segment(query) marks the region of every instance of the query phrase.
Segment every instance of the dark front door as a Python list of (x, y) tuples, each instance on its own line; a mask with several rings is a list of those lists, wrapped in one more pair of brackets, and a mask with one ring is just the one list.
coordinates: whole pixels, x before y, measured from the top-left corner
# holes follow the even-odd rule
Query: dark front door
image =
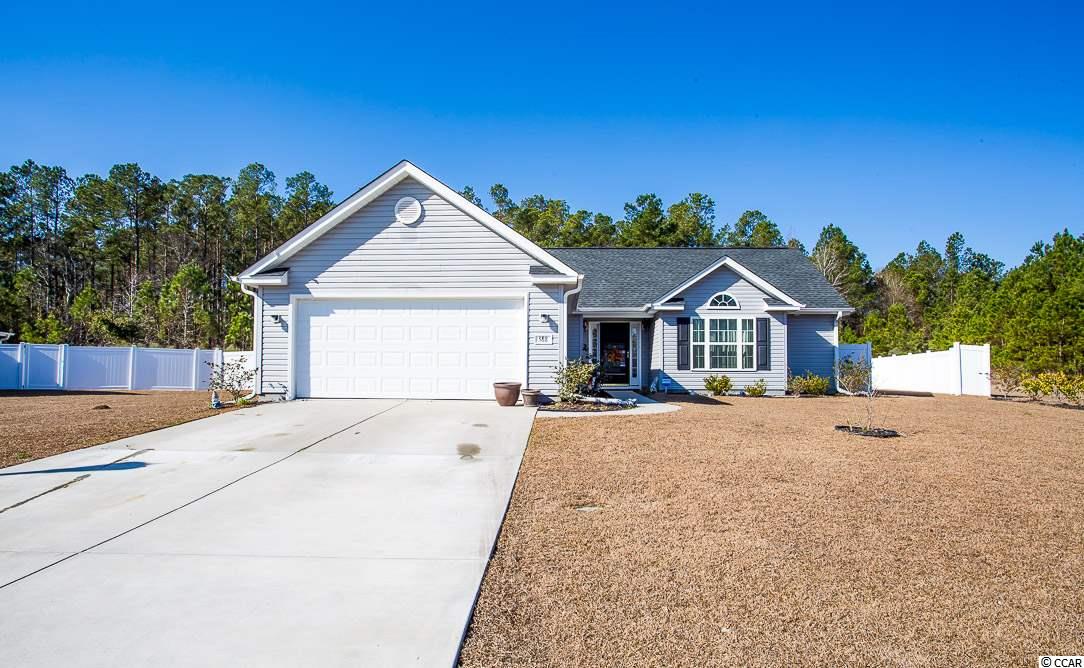
[(600, 323), (599, 330), (602, 369), (603, 377), (601, 381), (605, 384), (628, 385), (630, 380), (629, 359), (629, 323)]

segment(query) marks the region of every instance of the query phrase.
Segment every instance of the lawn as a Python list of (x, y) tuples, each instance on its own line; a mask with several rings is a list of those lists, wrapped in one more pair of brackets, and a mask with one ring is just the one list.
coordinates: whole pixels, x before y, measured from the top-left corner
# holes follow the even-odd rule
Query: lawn
[(0, 467), (11, 465), (76, 449), (86, 447), (209, 416), (220, 412), (209, 407), (209, 392), (159, 391), (25, 392), (0, 392)]
[(887, 397), (880, 400), (885, 425), (904, 433), (898, 440), (869, 439), (833, 431), (850, 413), (850, 399), (842, 398), (680, 399), (682, 411), (660, 415), (537, 420), (494, 558), (489, 567), (461, 658), (464, 666), (947, 665), (1035, 665), (1039, 654), (1084, 654), (1084, 411), (978, 398)]

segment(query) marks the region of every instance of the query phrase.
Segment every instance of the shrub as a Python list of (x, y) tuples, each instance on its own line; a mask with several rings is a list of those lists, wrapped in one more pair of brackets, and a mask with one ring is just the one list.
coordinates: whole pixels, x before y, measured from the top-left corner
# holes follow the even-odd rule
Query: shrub
[[(855, 411), (855, 422), (850, 426), (859, 426), (866, 431), (873, 429), (876, 416), (876, 401), (877, 393), (872, 384), (872, 366), (869, 360), (863, 359), (847, 359), (839, 362), (837, 381), (840, 390), (852, 397), (852, 405)], [(865, 419), (861, 420), (859, 416), (864, 407)]]
[(1005, 365), (996, 366), (991, 369), (991, 382), (997, 392), (1004, 396), (1008, 396), (1022, 390), (1022, 382), (1024, 379), (1024, 373), (1023, 369), (1020, 365), (1010, 364)]
[(713, 374), (706, 377), (704, 381), (705, 388), (711, 392), (714, 396), (718, 396), (726, 394), (731, 390), (732, 386), (731, 379), (725, 375), (718, 376)]
[(804, 375), (791, 377), (789, 385), (789, 388), (792, 393), (799, 396), (804, 395), (815, 395), (817, 396), (827, 394), (830, 388), (830, 378), (823, 376), (819, 376), (811, 371), (807, 371)]
[(767, 388), (767, 383), (763, 378), (759, 378), (754, 384), (745, 386), (744, 391), (747, 396), (754, 397), (761, 397), (765, 395)]
[(1022, 388), (1032, 400), (1049, 397), (1059, 402), (1070, 402), (1078, 404), (1084, 401), (1084, 377), (1078, 377), (1071, 376), (1061, 371), (1055, 372), (1045, 372), (1025, 378), (1020, 383)]
[(558, 386), (558, 392), (559, 400), (563, 402), (575, 401), (577, 396), (591, 393), (594, 389), (597, 373), (600, 367), (597, 363), (581, 360), (577, 360), (562, 364), (558, 364), (555, 376), (555, 380)]
[(233, 400), (240, 404), (248, 403), (243, 397), (247, 391), (253, 389), (253, 383), (255, 376), (255, 369), (248, 368), (245, 362), (246, 358), (242, 356), (233, 361), (225, 362), (221, 365), (217, 365), (212, 362), (206, 362), (211, 368), (210, 381), (208, 387), (212, 390), (222, 390), (230, 393)]
[(1031, 400), (1039, 400), (1048, 393), (1044, 388), (1044, 384), (1038, 376), (1029, 376), (1022, 379), (1020, 383), (1020, 388)]

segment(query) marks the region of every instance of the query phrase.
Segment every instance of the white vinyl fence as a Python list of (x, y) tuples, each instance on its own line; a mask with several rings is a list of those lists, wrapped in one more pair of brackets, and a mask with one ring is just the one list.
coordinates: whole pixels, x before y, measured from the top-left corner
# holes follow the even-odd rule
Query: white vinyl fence
[(173, 349), (126, 347), (103, 347), (21, 343), (17, 344), (0, 344), (0, 390), (196, 390), (208, 388), (211, 372), (210, 363), (218, 365), (229, 359), (244, 356), (251, 360), (251, 353), (225, 353), (217, 349)]
[(873, 358), (873, 383), (876, 390), (961, 395), (991, 396), (990, 363), (990, 345), (963, 345), (955, 342), (949, 350), (904, 355)]

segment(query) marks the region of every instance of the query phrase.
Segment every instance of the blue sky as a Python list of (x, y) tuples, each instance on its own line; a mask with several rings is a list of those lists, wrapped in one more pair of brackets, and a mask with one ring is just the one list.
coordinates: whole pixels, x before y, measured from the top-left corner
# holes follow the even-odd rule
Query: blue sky
[(1084, 232), (1084, 10), (1074, 4), (875, 6), (884, 3), (729, 9), (711, 4), (685, 8), (644, 5), (404, 3), (338, 6), (270, 1), (250, 6), (196, 3), (6, 4), (0, 10), (5, 36), (0, 42), (0, 166), (32, 159), (63, 166), (76, 175), (132, 160), (167, 180), (192, 172), (232, 175), (251, 160), (267, 164), (280, 179), (307, 168), (342, 197), (401, 158), (407, 157), (451, 185), (484, 191), (502, 181), (516, 198), (536, 193), (567, 199), (572, 206), (621, 216), (623, 203), (649, 190), (671, 202), (694, 190), (714, 197), (719, 221), (731, 221), (747, 208), (759, 208), (810, 246), (824, 223), (840, 225), (877, 267), (924, 238), (940, 247), (951, 231), (962, 231), (972, 246), (1015, 265), (1033, 243), (1061, 229)]

